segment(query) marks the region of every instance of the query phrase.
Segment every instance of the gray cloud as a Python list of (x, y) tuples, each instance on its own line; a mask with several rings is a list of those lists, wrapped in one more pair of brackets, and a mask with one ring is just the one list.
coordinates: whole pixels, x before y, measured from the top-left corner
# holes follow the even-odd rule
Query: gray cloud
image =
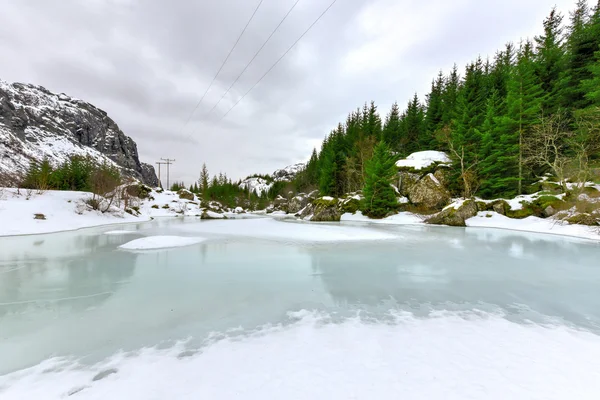
[(266, 172), (306, 159), (314, 147), (350, 111), (366, 101), (375, 100), (383, 115), (394, 100), (403, 105), (416, 91), (422, 98), (439, 69), (448, 70), (456, 62), (461, 66), (479, 55), (491, 56), (509, 40), (515, 41), (540, 32), (543, 19), (555, 3), (566, 13), (574, 1), (460, 0), (449, 2), (442, 0), (340, 0), (299, 44), (224, 120), (219, 119), (264, 73), (325, 8), (329, 1), (301, 0), (288, 19), (231, 91), (213, 112), (208, 113), (296, 0), (265, 0), (254, 20), (212, 88), (188, 125), (182, 129), (186, 120), (202, 95), (258, 2), (247, 0), (198, 1), (122, 0), (4, 0), (0, 17), (0, 52), (2, 59), (0, 78), (10, 81), (30, 82), (86, 100), (107, 111), (125, 133), (136, 139), (142, 159), (150, 163), (162, 157), (177, 158), (173, 171), (174, 178), (189, 181), (196, 178), (202, 162), (206, 162), (213, 173), (222, 171), (237, 179), (253, 172)]

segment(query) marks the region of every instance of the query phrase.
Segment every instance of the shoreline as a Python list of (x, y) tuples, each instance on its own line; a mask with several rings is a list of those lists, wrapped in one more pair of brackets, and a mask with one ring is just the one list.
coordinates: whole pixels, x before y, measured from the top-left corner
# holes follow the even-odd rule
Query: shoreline
[[(343, 219), (338, 223), (342, 225), (348, 224), (377, 225), (406, 226), (452, 228), (470, 230), (483, 230), (488, 229), (531, 234), (550, 235), (556, 237), (562, 237), (587, 241), (593, 243), (600, 244), (600, 233), (594, 234), (591, 227), (580, 226), (584, 231), (587, 227), (588, 232), (580, 234), (546, 231), (527, 229), (518, 229), (501, 226), (489, 225), (486, 226), (474, 225), (463, 227), (455, 227), (446, 225), (432, 224), (428, 224), (421, 222), (405, 222), (390, 220), (384, 220), (368, 219), (365, 216), (364, 219)], [(187, 219), (192, 218), (197, 219), (197, 217), (189, 215), (184, 216), (180, 215), (168, 215), (163, 216), (141, 216), (139, 220), (119, 221), (69, 228), (39, 232), (32, 232), (8, 234), (0, 232), (0, 240), (4, 238), (24, 237), (64, 233), (80, 231), (88, 229), (92, 229), (141, 223), (151, 223), (155, 220), (160, 219), (182, 218)], [(287, 220), (281, 216), (271, 216), (268, 214), (255, 217), (260, 218), (269, 218), (275, 220)], [(299, 220), (291, 218), (286, 219), (292, 222), (299, 222), (313, 224), (325, 224), (321, 222), (314, 222)], [(418, 218), (414, 213), (409, 215)], [(565, 225), (568, 226), (578, 226), (576, 225)], [(237, 218), (230, 218), (234, 220)]]

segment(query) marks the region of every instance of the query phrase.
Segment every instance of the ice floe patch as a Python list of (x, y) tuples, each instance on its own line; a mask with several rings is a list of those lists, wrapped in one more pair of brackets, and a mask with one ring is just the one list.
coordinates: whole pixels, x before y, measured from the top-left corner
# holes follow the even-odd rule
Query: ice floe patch
[(191, 237), (169, 236), (150, 236), (130, 241), (118, 247), (125, 250), (149, 250), (182, 247), (197, 244), (202, 242), (206, 239), (199, 237)]

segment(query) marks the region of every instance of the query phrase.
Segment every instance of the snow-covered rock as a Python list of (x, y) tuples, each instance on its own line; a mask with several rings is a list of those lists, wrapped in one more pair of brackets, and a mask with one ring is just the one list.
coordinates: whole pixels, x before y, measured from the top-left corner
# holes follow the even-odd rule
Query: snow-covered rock
[(65, 162), (72, 155), (88, 156), (99, 162), (105, 161), (119, 166), (124, 174), (138, 179), (152, 186), (158, 186), (158, 181), (153, 166), (139, 161), (136, 143), (122, 132), (114, 121), (108, 117), (107, 113), (84, 101), (70, 97), (64, 94), (55, 94), (40, 86), (18, 83), (10, 84), (0, 79), (0, 172), (23, 175), (32, 160), (40, 161), (46, 157), (54, 165)]
[(406, 159), (402, 159), (396, 162), (396, 166), (400, 168), (409, 168), (413, 169), (417, 171), (427, 168), (437, 163), (440, 164), (450, 164), (451, 160), (446, 153), (439, 151), (422, 151), (413, 153), (409, 155)]

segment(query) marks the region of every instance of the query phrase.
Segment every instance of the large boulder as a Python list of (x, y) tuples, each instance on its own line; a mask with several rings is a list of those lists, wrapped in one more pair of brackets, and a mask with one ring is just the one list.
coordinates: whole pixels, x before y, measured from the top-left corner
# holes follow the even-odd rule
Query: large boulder
[(412, 186), (408, 193), (408, 197), (411, 203), (429, 209), (441, 209), (449, 203), (451, 199), (450, 193), (448, 191), (433, 174), (430, 173), (422, 178)]
[(272, 204), (272, 210), (275, 211), (286, 211), (287, 213), (288, 205), (288, 199), (285, 198), (280, 195), (278, 195), (274, 200)]
[(450, 206), (446, 208), (439, 213), (424, 221), (429, 224), (445, 225), (452, 226), (465, 227), (466, 225), (465, 221), (477, 215), (478, 211), (477, 203), (473, 200), (470, 199), (463, 202), (460, 206), (456, 207)]
[(408, 196), (408, 193), (419, 180), (420, 176), (419, 174), (402, 170), (398, 172), (398, 189), (399, 193), (403, 196)]
[(307, 196), (303, 194), (299, 194), (299, 195), (292, 197), (288, 203), (287, 208), (287, 212), (291, 214), (296, 214), (307, 206), (309, 202), (309, 200)]
[(215, 212), (210, 210), (204, 210), (201, 215), (200, 218), (205, 220), (218, 219), (226, 219), (228, 218), (224, 215), (220, 213)]
[(340, 221), (341, 217), (341, 213), (338, 206), (338, 199), (326, 196), (317, 199), (313, 202), (314, 206), (314, 210), (312, 216), (311, 221), (320, 222), (325, 222)]
[(183, 199), (193, 201), (195, 198), (193, 193), (186, 189), (181, 189), (176, 193), (178, 194), (180, 199)]
[(582, 225), (591, 226), (596, 226), (600, 225), (600, 216), (588, 213), (576, 213), (565, 220), (570, 224)]
[(358, 195), (351, 195), (353, 196), (348, 197), (343, 200), (340, 201), (339, 206), (341, 210), (342, 213), (349, 213), (353, 214), (360, 210), (361, 202), (362, 198)]

